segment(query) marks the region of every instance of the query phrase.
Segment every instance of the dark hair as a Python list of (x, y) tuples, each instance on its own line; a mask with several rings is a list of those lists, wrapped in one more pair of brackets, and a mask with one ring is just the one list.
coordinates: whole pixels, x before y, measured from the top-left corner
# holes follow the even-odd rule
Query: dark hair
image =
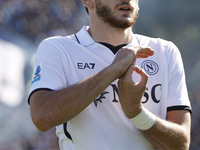
[(89, 13), (88, 8), (86, 7), (85, 8), (88, 15)]

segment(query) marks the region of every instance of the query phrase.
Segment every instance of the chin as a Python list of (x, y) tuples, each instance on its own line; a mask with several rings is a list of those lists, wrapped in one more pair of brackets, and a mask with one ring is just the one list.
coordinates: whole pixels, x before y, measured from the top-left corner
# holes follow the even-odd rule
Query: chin
[(111, 25), (111, 26), (119, 29), (126, 29), (133, 26), (135, 23), (135, 21), (129, 20), (119, 20), (117, 21), (108, 23)]

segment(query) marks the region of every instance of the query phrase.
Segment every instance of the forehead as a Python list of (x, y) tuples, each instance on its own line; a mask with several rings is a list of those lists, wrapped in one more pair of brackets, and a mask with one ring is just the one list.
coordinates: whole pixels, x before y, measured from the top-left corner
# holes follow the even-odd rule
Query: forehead
[(139, 0), (93, 0), (91, 1), (96, 2), (109, 3), (126, 3), (124, 2), (129, 3), (133, 3), (137, 4)]

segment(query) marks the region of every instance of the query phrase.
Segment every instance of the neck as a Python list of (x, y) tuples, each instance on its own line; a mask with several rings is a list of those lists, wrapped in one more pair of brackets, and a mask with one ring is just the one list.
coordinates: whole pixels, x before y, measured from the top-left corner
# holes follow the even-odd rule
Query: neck
[(114, 46), (120, 45), (122, 44), (126, 44), (130, 42), (132, 37), (132, 27), (130, 27), (126, 29), (120, 29), (114, 28), (104, 23), (96, 22), (93, 25), (92, 21), (88, 30), (88, 31), (92, 37), (96, 42), (103, 42), (108, 43)]

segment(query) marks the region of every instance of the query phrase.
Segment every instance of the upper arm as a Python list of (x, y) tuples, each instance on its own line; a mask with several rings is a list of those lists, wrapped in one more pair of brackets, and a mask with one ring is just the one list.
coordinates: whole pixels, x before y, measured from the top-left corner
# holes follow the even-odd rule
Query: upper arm
[[(38, 115), (38, 113), (42, 112), (39, 110), (43, 110), (41, 106), (44, 106), (45, 102), (47, 102), (47, 98), (44, 96), (46, 95), (51, 91), (40, 89), (42, 90), (37, 90), (33, 92), (32, 93), (29, 97), (30, 111), (31, 109), (31, 115), (32, 117), (36, 116), (34, 114)], [(40, 114), (39, 116), (41, 116)]]
[(48, 117), (51, 111), (53, 111), (49, 108), (51, 105), (55, 105), (55, 104), (49, 101), (49, 97), (51, 97), (51, 95), (52, 91), (43, 89), (39, 89), (35, 91), (30, 95), (29, 100), (30, 108), (31, 118), (36, 127), (41, 131), (46, 131), (52, 127), (49, 117)]
[(38, 48), (34, 62), (33, 69), (33, 77), (31, 85), (30, 94), (28, 100), (28, 102), (33, 93), (35, 94), (35, 92), (42, 90), (57, 90), (62, 89), (67, 86), (67, 82), (65, 74), (65, 70), (64, 70), (61, 51), (58, 47), (59, 47), (59, 45), (57, 41), (53, 39), (48, 39), (41, 42), (41, 43)]

